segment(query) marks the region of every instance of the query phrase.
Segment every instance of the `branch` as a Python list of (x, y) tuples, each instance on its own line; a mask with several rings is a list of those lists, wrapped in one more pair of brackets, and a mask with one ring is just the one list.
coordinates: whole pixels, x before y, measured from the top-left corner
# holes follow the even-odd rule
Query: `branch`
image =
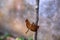
[[(36, 25), (38, 25), (39, 17), (39, 0), (36, 0), (37, 5), (36, 12), (37, 13), (36, 16)], [(35, 40), (37, 40), (37, 34), (38, 32), (36, 30), (35, 36)]]

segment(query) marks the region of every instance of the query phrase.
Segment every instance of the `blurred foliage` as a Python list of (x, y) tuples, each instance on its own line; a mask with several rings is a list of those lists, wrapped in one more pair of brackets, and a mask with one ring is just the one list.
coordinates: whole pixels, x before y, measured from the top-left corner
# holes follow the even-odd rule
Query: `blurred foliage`
[(29, 37), (28, 40), (33, 40), (33, 37)]
[[(23, 37), (17, 37), (15, 38), (11, 36), (12, 35), (7, 33), (5, 34), (1, 36), (0, 35), (0, 40), (5, 40), (10, 37), (14, 38), (16, 40), (27, 40)], [(29, 37), (28, 40), (33, 40), (33, 37)]]
[(16, 40), (24, 40), (24, 38), (23, 37), (20, 37), (16, 38)]
[(11, 35), (7, 33), (8, 34), (5, 34), (1, 36), (0, 35), (0, 40), (2, 40), (6, 39), (6, 38), (11, 36)]

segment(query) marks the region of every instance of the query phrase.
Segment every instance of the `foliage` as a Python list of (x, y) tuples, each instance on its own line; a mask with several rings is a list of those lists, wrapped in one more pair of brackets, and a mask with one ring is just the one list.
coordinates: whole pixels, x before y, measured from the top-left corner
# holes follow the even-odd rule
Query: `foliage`
[(16, 40), (24, 40), (24, 38), (22, 37), (18, 38), (20, 37), (17, 37)]
[(33, 37), (32, 36), (27, 39), (29, 40), (33, 40)]

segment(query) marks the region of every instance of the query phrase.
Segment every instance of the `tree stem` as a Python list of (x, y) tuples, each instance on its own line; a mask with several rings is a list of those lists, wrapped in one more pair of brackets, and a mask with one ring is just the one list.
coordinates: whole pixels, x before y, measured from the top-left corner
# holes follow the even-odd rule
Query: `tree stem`
[[(37, 5), (36, 12), (37, 13), (36, 16), (36, 25), (38, 25), (39, 17), (39, 0), (36, 0)], [(37, 40), (37, 38), (38, 28), (35, 34), (35, 40)]]

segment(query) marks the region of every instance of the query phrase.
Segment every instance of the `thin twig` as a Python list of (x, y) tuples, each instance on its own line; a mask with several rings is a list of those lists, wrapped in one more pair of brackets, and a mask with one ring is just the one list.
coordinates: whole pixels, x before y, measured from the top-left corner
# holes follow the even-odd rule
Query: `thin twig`
[[(36, 17), (36, 25), (38, 25), (39, 17), (39, 0), (36, 0), (37, 5), (38, 7), (36, 9), (36, 14), (37, 12)], [(37, 32), (36, 30), (35, 36), (35, 40), (37, 40)]]

